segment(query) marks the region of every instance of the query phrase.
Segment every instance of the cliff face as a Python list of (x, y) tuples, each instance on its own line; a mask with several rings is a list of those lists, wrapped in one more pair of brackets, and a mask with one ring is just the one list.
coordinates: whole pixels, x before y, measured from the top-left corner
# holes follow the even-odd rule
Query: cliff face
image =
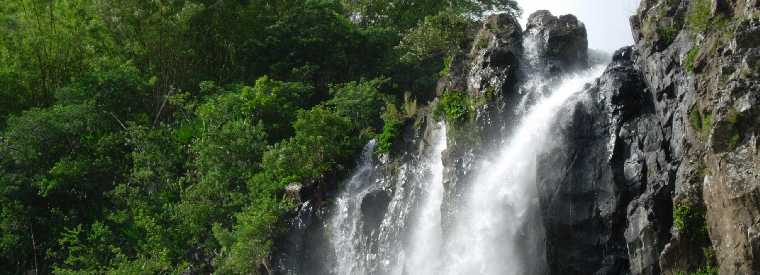
[[(562, 145), (539, 157), (537, 171), (541, 214), (546, 236), (546, 254), (550, 274), (674, 274), (699, 271), (726, 274), (757, 274), (760, 270), (760, 154), (758, 136), (760, 115), (760, 1), (700, 0), (696, 1), (644, 0), (637, 14), (630, 19), (637, 45), (617, 51), (605, 73), (582, 94), (583, 99), (567, 107), (553, 131)], [(555, 17), (544, 11), (531, 15), (526, 31), (503, 46), (492, 44), (478, 52), (521, 51), (535, 60), (509, 59), (508, 68), (522, 68), (518, 74), (500, 74), (491, 84), (514, 83), (508, 86), (494, 85), (501, 96), (487, 105), (501, 108), (479, 108), (478, 118), (489, 117), (461, 127), (476, 133), (496, 128), (508, 131), (511, 120), (521, 112), (517, 103), (537, 91), (519, 87), (527, 74), (540, 73), (549, 78), (586, 66), (585, 28), (572, 16)], [(488, 148), (491, 144), (483, 142), (463, 150), (452, 149), (447, 156), (449, 200), (453, 205), (469, 167), (478, 158), (477, 147)], [(477, 79), (485, 67), (477, 55), (469, 66), (470, 80)], [(467, 85), (470, 95), (480, 96), (489, 85)], [(484, 135), (481, 140), (499, 140), (493, 136)], [(489, 31), (481, 31), (477, 40)]]
[(758, 137), (760, 82), (758, 76), (758, 55), (760, 43), (760, 5), (758, 1), (644, 1), (636, 15), (631, 19), (636, 41), (635, 47), (619, 50), (604, 75), (585, 92), (588, 99), (567, 108), (570, 115), (557, 122), (556, 130), (566, 146), (558, 148), (555, 153), (540, 157), (539, 182), (548, 249), (547, 257), (553, 274), (600, 274), (676, 274), (680, 272), (719, 272), (723, 274), (757, 274), (760, 270), (760, 237), (758, 233), (760, 202), (760, 155)]
[[(758, 135), (760, 83), (758, 60), (760, 41), (760, 1), (703, 0), (699, 1), (643, 1), (637, 15), (632, 18), (639, 54), (636, 62), (654, 96), (653, 100), (667, 144), (672, 166), (672, 178), (669, 183), (673, 187), (674, 224), (671, 238), (658, 241), (666, 245), (659, 255), (659, 268), (664, 273), (694, 269), (701, 265), (716, 265), (721, 274), (752, 274), (760, 272), (760, 237), (758, 230), (760, 219), (760, 154), (758, 146)], [(709, 240), (700, 240), (701, 230), (689, 215), (678, 215), (690, 208), (692, 213), (704, 213)], [(706, 255), (698, 255), (700, 246), (706, 248)]]

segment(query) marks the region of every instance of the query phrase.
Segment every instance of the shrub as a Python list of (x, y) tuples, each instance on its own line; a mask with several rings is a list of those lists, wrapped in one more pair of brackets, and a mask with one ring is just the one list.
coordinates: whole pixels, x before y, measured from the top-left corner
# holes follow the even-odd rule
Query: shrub
[(664, 40), (665, 45), (670, 45), (675, 39), (679, 31), (678, 29), (673, 26), (667, 26), (663, 27), (658, 27), (656, 30), (658, 35), (663, 42)]
[(730, 124), (730, 130), (731, 132), (729, 138), (728, 145), (730, 149), (735, 149), (739, 141), (741, 141), (741, 134), (737, 124), (740, 119), (740, 115), (735, 108), (731, 108), (728, 113), (726, 120), (726, 122)]
[(699, 109), (698, 105), (695, 105), (689, 112), (689, 118), (690, 124), (693, 128), (697, 130), (701, 130), (702, 126), (702, 118)]
[(466, 29), (471, 23), (471, 19), (451, 11), (443, 11), (436, 15), (427, 17), (404, 36), (398, 47), (403, 53), (402, 61), (408, 63), (415, 63), (433, 57), (452, 53), (461, 48), (467, 39), (466, 34)]
[(710, 112), (706, 112), (703, 116), (701, 128), (702, 132), (702, 135), (706, 136), (708, 135), (713, 122), (713, 114)]
[(687, 53), (684, 65), (684, 69), (688, 71), (689, 72), (693, 72), (694, 70), (694, 63), (699, 52), (700, 52), (700, 48), (699, 47), (695, 47), (691, 49)]
[(390, 103), (386, 105), (386, 109), (382, 116), (384, 123), (383, 131), (378, 137), (378, 144), (376, 149), (378, 153), (386, 153), (390, 152), (397, 137), (401, 132), (403, 123), (403, 119), (401, 115), (394, 104)]
[(682, 234), (687, 238), (694, 241), (700, 241), (709, 240), (705, 219), (705, 209), (701, 207), (698, 207), (689, 202), (683, 202), (676, 205), (673, 210), (673, 226)]
[(706, 112), (702, 113), (699, 109), (699, 105), (695, 105), (689, 112), (689, 117), (690, 125), (696, 130), (697, 130), (700, 135), (705, 136), (709, 135), (709, 132), (712, 126), (714, 115), (710, 112)]
[(694, 0), (691, 5), (687, 17), (687, 24), (690, 30), (696, 33), (700, 33), (706, 31), (710, 25), (711, 18), (710, 5), (710, 0)]
[(450, 55), (443, 59), (444, 68), (439, 72), (439, 77), (445, 77), (449, 75), (450, 73), (450, 67), (453, 60), (453, 55)]
[(472, 113), (473, 109), (472, 99), (466, 93), (458, 91), (447, 91), (442, 96), (434, 109), (434, 116), (438, 117), (442, 117), (448, 122), (461, 122), (467, 118)]
[(380, 111), (384, 105), (385, 97), (380, 92), (381, 87), (390, 80), (386, 78), (379, 78), (368, 81), (353, 82), (337, 85), (333, 85), (330, 90), (332, 98), (325, 103), (326, 106), (330, 107), (339, 115), (351, 119), (352, 123), (359, 128), (368, 128), (377, 129), (381, 127), (382, 123), (380, 115)]

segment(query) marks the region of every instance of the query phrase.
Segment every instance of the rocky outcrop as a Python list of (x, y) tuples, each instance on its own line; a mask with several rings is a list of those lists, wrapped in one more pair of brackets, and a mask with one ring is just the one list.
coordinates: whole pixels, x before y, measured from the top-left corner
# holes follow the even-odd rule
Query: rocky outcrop
[[(671, 230), (673, 234), (666, 244), (658, 259), (661, 273), (717, 269), (723, 274), (755, 274), (759, 272), (758, 228), (760, 185), (758, 163), (758, 122), (756, 96), (760, 88), (757, 67), (752, 67), (759, 47), (756, 32), (760, 5), (758, 1), (705, 1), (651, 1), (643, 1), (637, 15), (632, 18), (639, 54), (637, 62), (655, 96), (655, 106), (668, 146), (664, 148), (670, 156), (675, 173), (670, 181), (674, 189), (673, 199), (675, 224)], [(678, 214), (689, 209), (696, 213), (706, 213), (702, 220), (706, 219), (709, 239), (695, 237), (705, 229), (691, 227), (699, 224), (688, 223), (689, 216), (683, 217)]]
[[(613, 62), (602, 77), (585, 92), (589, 99), (568, 107), (567, 116), (559, 121), (556, 136), (561, 137), (564, 145), (541, 157), (538, 173), (543, 215), (545, 221), (550, 269), (555, 274), (672, 274), (695, 272), (729, 274), (760, 274), (760, 233), (760, 171), (758, 141), (760, 78), (757, 64), (759, 47), (760, 5), (758, 1), (669, 1), (643, 0), (637, 15), (631, 18), (637, 46), (616, 53)], [(547, 20), (536, 19), (538, 26)]]
[(556, 122), (552, 135), (558, 138), (557, 146), (549, 149), (538, 158), (537, 179), (542, 214), (547, 237), (547, 257), (551, 274), (625, 274), (629, 269), (629, 246), (644, 249), (654, 244), (627, 240), (633, 236), (661, 234), (668, 229), (641, 227), (649, 218), (655, 224), (668, 222), (669, 218), (659, 218), (663, 214), (655, 212), (657, 205), (648, 205), (649, 208), (636, 209), (631, 213), (637, 220), (632, 223), (627, 217), (629, 206), (638, 204), (637, 199), (646, 206), (649, 197), (668, 195), (663, 186), (647, 185), (648, 177), (658, 165), (655, 152), (662, 146), (662, 137), (658, 130), (652, 102), (640, 73), (635, 67), (633, 61), (634, 52), (632, 48), (625, 48), (615, 53), (613, 61), (602, 76), (561, 112), (567, 114)]
[(588, 46), (586, 29), (583, 23), (578, 20), (574, 15), (564, 15), (557, 17), (545, 10), (540, 10), (529, 16), (525, 32), (527, 41), (533, 44), (528, 47), (529, 54), (534, 55), (538, 63), (538, 67), (551, 74), (556, 74), (575, 71), (588, 67)]
[(448, 149), (442, 154), (445, 168), (444, 185), (446, 189), (442, 210), (443, 210), (444, 230), (448, 229), (450, 218), (456, 215), (457, 206), (461, 204), (461, 196), (465, 189), (465, 182), (470, 182), (474, 166), (481, 157), (484, 151), (500, 141), (505, 129), (509, 127), (513, 117), (510, 112), (518, 102), (517, 90), (523, 46), (523, 34), (521, 26), (515, 18), (506, 14), (496, 14), (485, 19), (473, 40), (472, 48), (455, 56), (449, 74), (442, 79), (449, 81), (438, 89), (450, 91), (465, 91), (472, 100), (472, 115), (470, 120), (449, 123), (448, 140)]
[[(446, 189), (443, 208), (444, 214), (444, 230), (447, 229), (449, 218), (455, 216), (467, 183), (472, 181), (474, 167), (492, 148), (496, 148), (510, 135), (510, 131), (521, 114), (520, 105), (526, 96), (531, 97), (535, 96), (534, 91), (521, 91), (524, 80), (538, 72), (550, 77), (559, 77), (565, 73), (588, 67), (588, 52), (585, 26), (572, 15), (556, 17), (544, 10), (532, 15), (528, 30), (523, 31), (516, 19), (508, 14), (496, 14), (486, 18), (473, 40), (471, 49), (454, 57), (449, 75), (443, 77), (439, 87), (439, 94), (446, 90), (466, 91), (472, 101), (473, 117), (463, 122), (449, 123), (449, 148), (444, 154), (445, 175), (444, 182)], [(539, 42), (532, 44), (527, 43), (526, 38)], [(527, 53), (528, 50), (536, 51), (536, 54)]]

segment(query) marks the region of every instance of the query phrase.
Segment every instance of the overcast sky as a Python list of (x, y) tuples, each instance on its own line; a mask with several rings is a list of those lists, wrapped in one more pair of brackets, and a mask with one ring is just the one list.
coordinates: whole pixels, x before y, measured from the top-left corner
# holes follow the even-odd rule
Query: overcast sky
[(586, 26), (588, 34), (590, 48), (603, 50), (611, 52), (621, 47), (633, 44), (632, 36), (628, 19), (630, 15), (634, 14), (638, 6), (639, 0), (517, 0), (523, 10), (523, 16), (520, 22), (525, 26), (528, 16), (537, 10), (544, 9), (551, 11), (554, 15), (573, 14), (577, 16)]

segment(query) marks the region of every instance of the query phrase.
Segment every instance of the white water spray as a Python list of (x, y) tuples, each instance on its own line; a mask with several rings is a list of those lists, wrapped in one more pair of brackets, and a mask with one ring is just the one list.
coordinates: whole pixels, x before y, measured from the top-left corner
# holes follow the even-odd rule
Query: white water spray
[(374, 170), (372, 158), (376, 143), (373, 139), (364, 149), (361, 160), (354, 175), (344, 184), (345, 188), (338, 197), (334, 208), (334, 212), (328, 224), (331, 242), (336, 255), (337, 264), (333, 273), (342, 275), (355, 274), (361, 271), (364, 263), (360, 249), (365, 239), (361, 235), (361, 203), (363, 198), (371, 191), (372, 185), (372, 177)]
[[(340, 275), (357, 274), (435, 274), (436, 268), (429, 260), (439, 258), (442, 242), (441, 207), (444, 193), (442, 153), (447, 148), (445, 123), (438, 123), (431, 132), (430, 143), (419, 159), (415, 158), (401, 163), (391, 181), (375, 171), (373, 160), (374, 140), (365, 149), (362, 161), (353, 176), (345, 184), (335, 203), (328, 225), (330, 241), (335, 253), (336, 263), (331, 273)], [(378, 227), (367, 230), (362, 205), (369, 196), (379, 193), (392, 195)], [(388, 192), (389, 184), (392, 184), (392, 192)]]
[(410, 235), (410, 245), (408, 251), (405, 269), (409, 274), (436, 274), (437, 268), (436, 261), (432, 260), (440, 258), (441, 253), (440, 249), (442, 244), (441, 209), (444, 195), (443, 178), (444, 167), (442, 160), (442, 154), (447, 149), (446, 134), (446, 127), (444, 123), (439, 123), (438, 128), (433, 133), (433, 147), (428, 158), (430, 165), (430, 176), (428, 180), (421, 185), (423, 192), (423, 199), (417, 213), (417, 219)]
[(534, 228), (541, 223), (532, 223), (531, 219), (537, 218), (538, 205), (536, 184), (536, 158), (541, 149), (552, 139), (547, 134), (551, 123), (564, 103), (574, 94), (582, 90), (584, 85), (600, 75), (604, 68), (600, 66), (577, 75), (566, 77), (550, 95), (540, 99), (529, 110), (514, 130), (504, 147), (491, 159), (481, 165), (466, 197), (465, 204), (459, 213), (452, 233), (443, 249), (446, 254), (442, 271), (446, 274), (529, 274), (544, 264), (542, 245), (542, 228)]

